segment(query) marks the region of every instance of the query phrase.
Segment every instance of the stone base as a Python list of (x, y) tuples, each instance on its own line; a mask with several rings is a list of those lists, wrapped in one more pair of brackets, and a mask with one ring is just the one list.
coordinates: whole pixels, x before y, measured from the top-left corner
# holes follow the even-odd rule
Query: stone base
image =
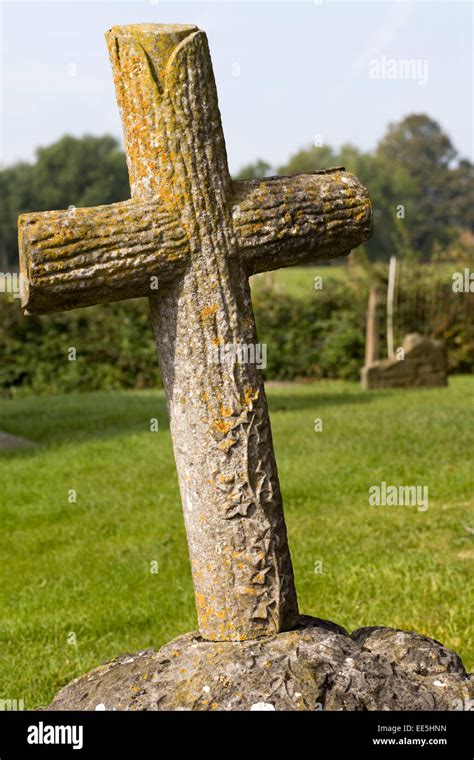
[(180, 636), (157, 651), (149, 650), (119, 657), (74, 680), (59, 692), (48, 708), (52, 710), (279, 710), (469, 710), (474, 696), (474, 677), (467, 675), (459, 656), (436, 641), (418, 634), (382, 627), (362, 628), (349, 635), (344, 629), (328, 621), (302, 616), (297, 629), (267, 638), (240, 642), (211, 642), (202, 640), (196, 632)]
[(364, 389), (427, 387), (438, 387), (447, 385), (447, 366), (444, 342), (421, 336), (417, 332), (405, 336), (402, 346), (405, 352), (403, 360), (393, 359), (380, 360), (362, 368), (361, 373), (361, 381)]
[(37, 448), (38, 444), (32, 441), (16, 436), (6, 433), (0, 431), (0, 451), (6, 451), (22, 449), (29, 448)]

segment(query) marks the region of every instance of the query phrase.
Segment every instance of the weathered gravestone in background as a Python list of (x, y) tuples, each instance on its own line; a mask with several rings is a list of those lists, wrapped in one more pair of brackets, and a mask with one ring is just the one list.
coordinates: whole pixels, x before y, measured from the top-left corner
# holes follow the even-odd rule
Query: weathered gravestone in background
[(389, 358), (368, 363), (361, 369), (361, 378), (362, 384), (366, 389), (393, 388), (436, 387), (447, 386), (447, 364), (445, 347), (442, 341), (415, 333), (410, 333), (403, 339), (401, 358)]
[[(372, 223), (369, 195), (354, 176), (340, 168), (299, 176), (233, 183), (229, 175), (212, 68), (205, 33), (192, 26), (146, 24), (112, 28), (107, 37), (124, 129), (132, 200), (107, 207), (25, 215), (20, 218), (20, 259), (25, 282), (23, 304), (29, 313), (40, 313), (148, 294), (168, 404), (195, 589), (199, 633), (181, 637), (162, 649), (119, 658), (66, 686), (53, 702), (53, 709), (94, 709), (99, 703), (109, 709), (246, 709), (263, 702), (281, 709), (312, 709), (324, 703), (327, 709), (415, 706), (422, 710), (444, 703), (431, 695), (431, 685), (412, 680), (402, 668), (392, 668), (390, 636), (402, 636), (406, 653), (415, 649), (410, 635), (377, 628), (351, 638), (338, 625), (299, 615), (262, 377), (256, 363), (230, 363), (225, 360), (227, 348), (257, 345), (248, 279), (252, 273), (344, 254), (369, 237)], [(428, 673), (450, 673), (444, 695), (464, 699), (467, 681), (459, 658), (436, 643), (423, 644), (432, 648)], [(152, 294), (156, 276), (160, 282), (157, 295)], [(348, 684), (359, 679), (348, 694)]]

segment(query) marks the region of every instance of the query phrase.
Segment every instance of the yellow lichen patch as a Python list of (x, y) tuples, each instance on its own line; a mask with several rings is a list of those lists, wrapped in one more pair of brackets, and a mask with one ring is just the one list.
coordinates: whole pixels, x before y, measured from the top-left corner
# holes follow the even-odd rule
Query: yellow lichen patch
[(215, 336), (211, 339), (211, 344), (215, 346), (218, 346), (222, 344), (223, 343), (223, 339), (219, 337)]
[(219, 411), (222, 417), (229, 417), (231, 416), (233, 412), (231, 408), (223, 405), (221, 405)]
[(208, 402), (209, 398), (209, 393), (206, 391), (205, 391), (201, 394), (201, 398), (204, 403)]
[(225, 434), (229, 432), (232, 428), (232, 422), (227, 422), (223, 420), (214, 420), (211, 425), (212, 429), (217, 432)]
[(259, 394), (259, 389), (254, 389), (248, 386), (245, 386), (242, 398), (243, 403), (247, 406), (251, 406), (252, 402), (258, 398)]
[(220, 442), (218, 448), (222, 451), (226, 453), (230, 450), (230, 448), (236, 444), (237, 440), (236, 439), (231, 437), (227, 437), (227, 438)]
[(216, 313), (218, 309), (218, 305), (217, 304), (213, 304), (213, 305), (205, 307), (199, 312), (199, 318), (203, 321), (207, 319)]

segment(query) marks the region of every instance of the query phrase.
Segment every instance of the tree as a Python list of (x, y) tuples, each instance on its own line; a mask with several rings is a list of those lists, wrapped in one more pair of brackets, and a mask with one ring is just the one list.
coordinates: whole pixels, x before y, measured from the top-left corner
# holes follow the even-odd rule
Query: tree
[(327, 146), (315, 147), (317, 146), (311, 146), (299, 151), (290, 157), (289, 161), (278, 169), (278, 173), (282, 175), (291, 175), (303, 172), (310, 172), (326, 168), (337, 165), (337, 159), (331, 147)]
[(255, 179), (261, 179), (275, 173), (270, 164), (261, 159), (257, 159), (256, 161), (245, 166), (239, 171), (235, 178), (236, 180)]
[(451, 226), (456, 226), (461, 230), (465, 230), (474, 235), (474, 164), (464, 159), (459, 162), (458, 166), (449, 172), (449, 181), (447, 185), (446, 190), (448, 201), (448, 208), (450, 215), (449, 222)]
[(413, 114), (406, 117), (399, 123), (390, 125), (387, 133), (378, 146), (376, 155), (385, 160), (392, 166), (402, 166), (408, 172), (415, 188), (411, 216), (407, 220), (407, 227), (412, 248), (425, 259), (430, 257), (436, 244), (442, 247), (446, 246), (455, 236), (454, 225), (456, 221), (452, 205), (452, 195), (459, 197), (464, 191), (459, 187), (453, 186), (453, 167), (458, 154), (449, 138), (442, 130), (439, 124), (425, 114)]
[(19, 214), (29, 211), (37, 211), (67, 208), (71, 205), (79, 207), (113, 203), (129, 198), (130, 194), (125, 157), (116, 139), (107, 135), (99, 137), (87, 136), (77, 138), (66, 135), (53, 145), (36, 150), (36, 160), (35, 164), (19, 163), (0, 172), (0, 186), (3, 202), (0, 208), (0, 251), (7, 260), (9, 267), (17, 267), (18, 262), (17, 239), (17, 219)]
[(91, 206), (110, 203), (129, 198), (130, 194), (124, 153), (120, 149), (116, 139), (108, 135), (97, 137), (87, 135), (81, 138), (76, 138), (66, 135), (56, 143), (46, 148), (39, 148), (36, 153), (37, 161), (33, 168), (33, 192), (45, 208), (66, 208), (70, 205), (81, 206)]
[(9, 270), (12, 266), (16, 269), (18, 265), (17, 242), (17, 230), (16, 221), (19, 214), (30, 209), (35, 205), (32, 190), (31, 172), (32, 166), (26, 163), (18, 163), (14, 166), (0, 171), (0, 196), (2, 200), (0, 207), (0, 268), (2, 272)]

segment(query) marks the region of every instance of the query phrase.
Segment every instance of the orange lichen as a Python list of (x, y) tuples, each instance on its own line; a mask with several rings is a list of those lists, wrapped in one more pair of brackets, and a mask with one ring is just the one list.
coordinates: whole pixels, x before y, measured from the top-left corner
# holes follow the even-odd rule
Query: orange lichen
[(218, 448), (224, 452), (228, 452), (237, 442), (236, 438), (228, 437), (219, 443), (219, 444)]
[(202, 321), (208, 318), (216, 313), (218, 309), (218, 305), (216, 304), (211, 305), (213, 306), (208, 306), (203, 308), (199, 313), (199, 317)]
[(254, 389), (250, 387), (246, 386), (244, 389), (242, 399), (243, 403), (247, 406), (250, 406), (259, 396), (259, 389)]
[(214, 420), (211, 425), (214, 430), (220, 433), (227, 434), (232, 428), (232, 422), (227, 422), (223, 420)]

